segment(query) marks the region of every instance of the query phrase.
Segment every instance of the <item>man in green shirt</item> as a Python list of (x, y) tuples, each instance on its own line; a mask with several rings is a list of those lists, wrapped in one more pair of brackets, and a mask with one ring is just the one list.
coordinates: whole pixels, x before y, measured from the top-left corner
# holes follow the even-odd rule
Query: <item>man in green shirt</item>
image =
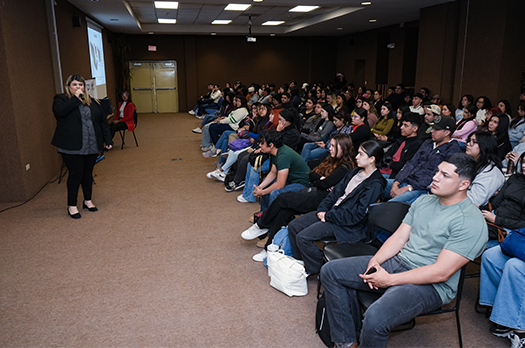
[[(383, 245), (374, 256), (360, 256), (330, 261), (321, 268), (321, 281), (325, 290), (327, 314), (331, 330), (331, 337), (337, 348), (357, 347), (359, 337), (359, 347), (385, 347), (391, 329), (419, 315), (435, 309), (451, 301), (456, 295), (460, 268), (481, 254), (488, 239), (487, 226), (480, 211), (467, 196), (467, 190), (475, 175), (475, 161), (463, 153), (456, 153), (449, 156), (439, 165), (431, 186), (432, 195), (423, 195), (414, 202), (399, 228)], [(383, 295), (368, 308), (361, 324), (361, 314), (356, 296), (356, 290), (382, 291)], [(372, 268), (376, 270), (367, 275)]]

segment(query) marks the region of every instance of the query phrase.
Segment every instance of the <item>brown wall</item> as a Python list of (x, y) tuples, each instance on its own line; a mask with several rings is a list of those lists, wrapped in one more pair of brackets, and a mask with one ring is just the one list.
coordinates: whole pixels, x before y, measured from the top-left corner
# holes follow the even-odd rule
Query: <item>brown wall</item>
[[(258, 37), (256, 43), (247, 43), (244, 37), (235, 36), (184, 36), (162, 35), (128, 35), (127, 40), (131, 46), (130, 60), (176, 60), (178, 69), (180, 110), (191, 109), (197, 97), (205, 91), (208, 83), (217, 83), (223, 86), (226, 81), (233, 82), (240, 80), (246, 85), (256, 82), (261, 84), (273, 82), (278, 86), (295, 79), (299, 84), (308, 81), (318, 81), (331, 82), (335, 76), (336, 54), (336, 39), (323, 37), (306, 38)], [(151, 52), (147, 50), (148, 45), (157, 45), (157, 52)]]
[[(44, 184), (58, 173), (61, 165), (61, 160), (54, 147), (50, 144), (56, 123), (52, 113), (52, 102), (55, 92), (50, 43), (45, 2), (40, 0), (2, 2), (0, 9), (0, 91), (2, 97), (2, 106), (0, 110), (0, 172), (2, 176), (0, 183), (0, 202), (12, 202), (26, 200), (36, 193)], [(72, 14), (83, 15), (65, 0), (58, 0), (55, 8), (64, 80), (70, 73), (79, 73), (86, 77), (90, 77), (89, 55), (87, 49), (87, 31), (84, 20), (81, 28), (72, 28)], [(114, 75), (111, 50), (105, 38), (106, 73), (108, 78), (108, 92), (114, 94)], [(26, 172), (25, 165), (30, 164), (30, 169)], [(19, 23), (32, 23), (23, 26)]]

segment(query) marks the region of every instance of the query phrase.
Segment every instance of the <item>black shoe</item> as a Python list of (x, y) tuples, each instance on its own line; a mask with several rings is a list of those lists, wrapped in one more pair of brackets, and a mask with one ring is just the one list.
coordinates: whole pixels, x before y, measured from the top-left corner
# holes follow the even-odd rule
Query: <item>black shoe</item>
[(513, 329), (508, 327), (497, 324), (495, 324), (491, 326), (490, 331), (494, 336), (501, 337), (508, 337), (513, 333)]
[(88, 209), (89, 211), (94, 212), (98, 211), (98, 208), (94, 207), (88, 208), (84, 201), (83, 204), (83, 209)]
[(69, 208), (67, 208), (68, 215), (72, 218), (75, 219), (79, 219), (81, 218), (81, 214), (78, 212), (74, 214), (71, 214), (69, 210)]

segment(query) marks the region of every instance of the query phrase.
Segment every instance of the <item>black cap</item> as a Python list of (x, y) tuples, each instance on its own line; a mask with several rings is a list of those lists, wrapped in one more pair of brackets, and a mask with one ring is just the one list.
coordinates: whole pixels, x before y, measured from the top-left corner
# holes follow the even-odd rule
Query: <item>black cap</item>
[(448, 130), (452, 133), (455, 131), (456, 127), (456, 123), (454, 119), (448, 116), (441, 115), (434, 121), (433, 125), (433, 129), (440, 130)]

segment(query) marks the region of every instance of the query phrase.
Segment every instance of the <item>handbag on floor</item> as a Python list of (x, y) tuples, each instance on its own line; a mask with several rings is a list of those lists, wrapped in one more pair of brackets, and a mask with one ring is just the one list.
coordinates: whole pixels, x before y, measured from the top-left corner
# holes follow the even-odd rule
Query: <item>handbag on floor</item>
[(326, 310), (326, 300), (324, 292), (319, 295), (318, 293), (318, 300), (316, 308), (316, 332), (321, 340), (326, 346), (330, 348), (334, 347), (334, 344), (331, 339), (331, 335)]
[(502, 252), (506, 255), (512, 257), (516, 257), (524, 261), (525, 261), (525, 226), (524, 228), (513, 230), (509, 233), (500, 245)]
[(270, 285), (273, 287), (289, 296), (304, 296), (308, 294), (308, 290), (305, 269), (303, 265), (293, 258), (284, 254), (283, 249), (276, 252), (269, 252), (267, 257), (268, 261), (268, 270), (270, 278)]
[[(283, 250), (284, 254), (289, 256), (293, 256), (291, 245), (288, 234), (288, 227), (282, 227), (275, 235), (272, 240), (272, 244), (277, 245), (278, 249)], [(264, 263), (267, 268), (268, 266), (268, 258), (267, 258)]]

